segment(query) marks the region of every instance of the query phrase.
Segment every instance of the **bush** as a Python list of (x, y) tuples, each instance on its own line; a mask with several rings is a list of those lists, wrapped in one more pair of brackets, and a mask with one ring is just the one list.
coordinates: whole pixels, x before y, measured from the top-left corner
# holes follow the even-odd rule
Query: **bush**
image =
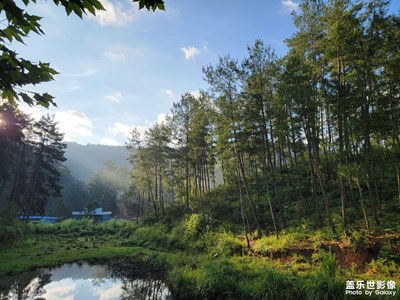
[(328, 252), (322, 251), (313, 255), (313, 260), (319, 263), (319, 267), (315, 275), (308, 280), (304, 286), (304, 289), (307, 299), (344, 299), (344, 283), (339, 279), (340, 266), (336, 258), (336, 254), (331, 252), (330, 248)]
[(169, 245), (180, 249), (201, 250), (205, 250), (207, 242), (201, 235), (203, 232), (204, 224), (201, 215), (197, 214), (192, 214), (187, 217), (183, 219), (173, 228), (169, 237)]
[(184, 241), (188, 242), (192, 241), (196, 238), (198, 237), (202, 230), (202, 225), (201, 216), (198, 214), (193, 214), (188, 217), (188, 218), (184, 219), (181, 229), (183, 229), (183, 237)]
[(11, 225), (13, 226), (5, 225), (1, 225), (0, 228), (0, 241), (1, 239), (3, 245), (6, 245), (11, 243), (19, 239), (23, 236), (23, 230), (21, 230), (20, 226)]
[(231, 233), (229, 233), (225, 232), (217, 233), (211, 232), (205, 235), (205, 238), (210, 241), (209, 244), (209, 252), (215, 255), (232, 256), (230, 255), (238, 254), (242, 253), (245, 246), (245, 242), (241, 241), (237, 236)]
[(168, 248), (170, 241), (169, 242), (168, 230), (167, 226), (162, 224), (159, 224), (151, 226), (144, 226), (140, 227), (134, 231), (130, 238), (133, 242), (141, 246), (144, 246), (155, 249), (160, 248), (164, 248), (162, 249)]
[(339, 264), (336, 258), (336, 254), (331, 252), (330, 248), (328, 252), (320, 252), (316, 254), (313, 255), (313, 259), (320, 262), (319, 270), (320, 274), (325, 275), (332, 278), (337, 276), (338, 274), (339, 268)]
[(286, 250), (289, 249), (292, 241), (289, 235), (285, 234), (287, 235), (281, 235), (278, 240), (275, 236), (263, 236), (261, 239), (257, 240), (253, 247), (254, 251), (262, 253), (264, 255), (268, 255), (273, 252), (278, 251)]
[(400, 269), (398, 265), (398, 264), (393, 261), (388, 260), (384, 258), (379, 258), (376, 260), (372, 260), (368, 265), (368, 271), (371, 273), (382, 274), (385, 276), (391, 277), (396, 276), (400, 276)]
[(23, 237), (28, 230), (28, 226), (21, 221), (17, 219), (17, 214), (13, 211), (7, 211), (5, 210), (0, 212), (0, 237), (1, 245), (7, 245), (12, 243)]
[(364, 248), (365, 247), (366, 239), (366, 234), (364, 230), (351, 230), (349, 240), (351, 244), (355, 249), (360, 250)]
[(94, 225), (91, 219), (87, 218), (84, 218), (79, 220), (71, 219), (67, 219), (56, 225), (55, 229), (59, 229), (62, 233), (78, 233), (85, 230), (87, 231), (91, 231), (93, 229)]

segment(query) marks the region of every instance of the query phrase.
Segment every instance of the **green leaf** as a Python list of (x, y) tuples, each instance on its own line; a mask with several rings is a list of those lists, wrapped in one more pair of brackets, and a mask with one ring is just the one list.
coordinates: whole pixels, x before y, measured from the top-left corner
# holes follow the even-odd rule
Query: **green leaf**
[(33, 106), (34, 102), (32, 98), (25, 93), (21, 93), (23, 92), (19, 93), (19, 96), (21, 96), (23, 101), (29, 105), (29, 106)]
[(16, 96), (14, 91), (12, 90), (3, 90), (2, 93), (2, 97), (3, 99), (7, 99), (10, 103), (14, 103), (15, 98)]
[(144, 7), (148, 10), (152, 10), (155, 11), (156, 9), (165, 10), (164, 3), (164, 1), (162, 0), (131, 0), (134, 2), (139, 2), (139, 9), (143, 9)]

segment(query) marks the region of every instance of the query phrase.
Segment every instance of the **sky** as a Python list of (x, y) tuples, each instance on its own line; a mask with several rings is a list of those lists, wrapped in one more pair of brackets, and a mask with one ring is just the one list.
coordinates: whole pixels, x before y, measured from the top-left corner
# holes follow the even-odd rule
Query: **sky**
[[(25, 40), (25, 44), (12, 44), (20, 56), (35, 62), (49, 62), (59, 73), (52, 82), (38, 85), (28, 89), (40, 92), (47, 92), (54, 96), (57, 107), (45, 108), (22, 106), (23, 110), (38, 118), (43, 114), (54, 114), (61, 132), (65, 133), (64, 140), (87, 144), (124, 145), (128, 140), (129, 134), (134, 126), (142, 132), (156, 122), (162, 122), (170, 111), (174, 102), (178, 102), (184, 93), (197, 93), (208, 88), (202, 73), (202, 67), (216, 64), (219, 57), (228, 54), (240, 60), (247, 56), (247, 48), (257, 39), (261, 39), (274, 50), (278, 56), (283, 56), (287, 50), (284, 41), (295, 33), (291, 12), (298, 9), (298, 0), (256, 0), (250, 1), (228, 0), (165, 0), (166, 10), (153, 12), (138, 10), (138, 6), (128, 0), (100, 0), (108, 11), (98, 12), (95, 16), (86, 16), (82, 19), (74, 15), (67, 16), (62, 6), (58, 7), (51, 1), (39, 1), (29, 4), (27, 12), (43, 17), (41, 22), (45, 35), (32, 35)], [(391, 8), (398, 13), (400, 1), (395, 0)]]

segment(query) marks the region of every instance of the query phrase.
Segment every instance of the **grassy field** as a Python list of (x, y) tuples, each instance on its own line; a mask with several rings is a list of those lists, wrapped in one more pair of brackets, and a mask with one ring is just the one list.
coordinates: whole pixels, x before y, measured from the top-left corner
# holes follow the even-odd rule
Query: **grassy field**
[[(68, 220), (56, 225), (29, 225), (24, 237), (0, 249), (0, 277), (14, 274), (39, 267), (49, 267), (71, 262), (82, 261), (96, 262), (116, 258), (127, 258), (157, 266), (165, 271), (166, 280), (175, 294), (182, 299), (282, 299), (345, 299), (345, 280), (395, 280), (399, 286), (400, 276), (398, 264), (399, 254), (398, 250), (399, 242), (398, 237), (389, 234), (379, 240), (366, 236), (354, 238), (334, 237), (323, 231), (311, 233), (298, 229), (282, 233), (279, 241), (273, 236), (251, 239), (252, 251), (248, 250), (243, 236), (219, 229), (204, 231), (200, 228), (198, 216), (192, 214), (174, 226), (159, 223), (150, 225), (140, 225), (125, 221), (116, 221), (95, 225), (86, 220), (80, 221)], [(386, 299), (397, 299), (389, 295)], [(370, 256), (364, 255), (370, 251)]]

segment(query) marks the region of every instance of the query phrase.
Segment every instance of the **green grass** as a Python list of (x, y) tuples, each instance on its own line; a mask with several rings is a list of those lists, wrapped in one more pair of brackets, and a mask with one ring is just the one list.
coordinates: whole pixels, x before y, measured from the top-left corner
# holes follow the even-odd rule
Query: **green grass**
[(109, 241), (101, 239), (97, 241), (88, 240), (86, 241), (82, 238), (59, 237), (51, 235), (46, 236), (37, 236), (36, 238), (30, 237), (26, 242), (22, 241), (10, 248), (4, 249), (0, 252), (0, 276), (13, 274), (39, 267), (50, 267), (60, 264), (78, 261), (95, 261), (119, 257), (137, 257), (150, 254), (149, 250), (139, 247), (130, 247), (118, 246), (116, 240), (112, 239)]
[[(114, 221), (96, 225), (86, 221), (65, 221), (56, 225), (29, 225), (29, 229), (20, 240), (0, 249), (0, 277), (10, 275), (40, 267), (51, 267), (61, 264), (79, 261), (93, 262), (117, 258), (127, 258), (155, 265), (165, 271), (167, 280), (175, 294), (185, 299), (286, 299), (342, 299), (346, 280), (350, 278), (366, 280), (384, 278), (396, 280), (400, 278), (398, 265), (393, 263), (398, 257), (396, 240), (385, 244), (379, 257), (367, 266), (368, 273), (358, 271), (352, 268), (344, 269), (339, 266), (339, 261), (334, 253), (322, 250), (318, 245), (325, 241), (330, 241), (334, 238), (322, 230), (314, 234), (303, 228), (283, 231), (278, 240), (273, 236), (264, 237), (258, 240), (254, 240), (252, 245), (254, 252), (247, 253), (243, 235), (221, 229), (205, 230), (197, 216), (190, 216), (177, 222), (174, 226), (161, 223), (150, 225), (139, 225), (124, 221)], [(283, 254), (275, 259), (267, 255), (272, 252)], [(307, 253), (313, 253), (312, 257), (307, 257), (300, 251), (305, 249)]]

